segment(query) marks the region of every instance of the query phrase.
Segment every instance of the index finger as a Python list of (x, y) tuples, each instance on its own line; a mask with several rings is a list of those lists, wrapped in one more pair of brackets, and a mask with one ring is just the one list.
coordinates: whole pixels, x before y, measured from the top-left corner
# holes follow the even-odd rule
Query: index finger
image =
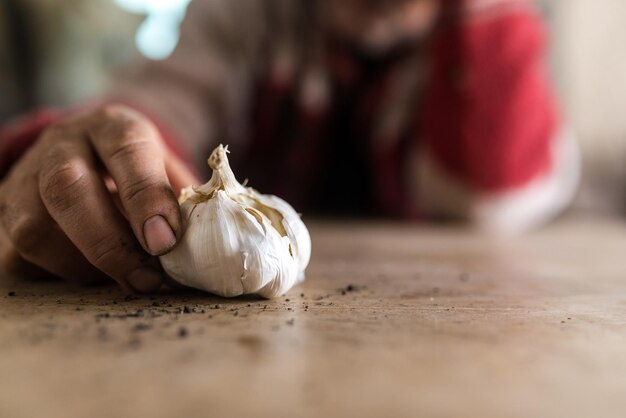
[(90, 140), (96, 152), (116, 184), (121, 202), (136, 237), (146, 251), (153, 255), (161, 255), (173, 248), (182, 233), (180, 208), (167, 176), (165, 165), (165, 150), (157, 129), (148, 119), (132, 109), (120, 105), (106, 106), (96, 122), (89, 130)]

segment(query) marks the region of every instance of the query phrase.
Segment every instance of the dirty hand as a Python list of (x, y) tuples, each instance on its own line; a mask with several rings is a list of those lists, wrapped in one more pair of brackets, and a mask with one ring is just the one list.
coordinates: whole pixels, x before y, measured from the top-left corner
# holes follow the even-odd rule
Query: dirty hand
[(49, 128), (17, 163), (0, 185), (0, 261), (5, 268), (12, 272), (44, 271), (73, 282), (90, 283), (111, 277), (127, 290), (149, 292), (157, 290), (161, 285), (162, 277), (156, 256), (168, 252), (176, 243), (182, 232), (181, 216), (174, 191), (198, 181), (175, 156), (168, 153), (157, 130), (151, 122), (136, 111), (121, 105), (108, 105), (94, 111), (68, 119)]

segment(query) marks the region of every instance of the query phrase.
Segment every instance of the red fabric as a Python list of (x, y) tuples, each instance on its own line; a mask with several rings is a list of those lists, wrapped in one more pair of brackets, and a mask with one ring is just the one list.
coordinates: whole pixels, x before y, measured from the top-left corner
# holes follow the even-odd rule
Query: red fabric
[(425, 112), (420, 120), (425, 145), (443, 167), (461, 181), (475, 189), (485, 191), (498, 191), (523, 185), (540, 173), (551, 168), (550, 147), (557, 128), (557, 113), (547, 81), (543, 61), (544, 37), (541, 24), (536, 16), (527, 12), (514, 14), (500, 18), (453, 26), (440, 33), (434, 42), (432, 76), (428, 84), (424, 104)]

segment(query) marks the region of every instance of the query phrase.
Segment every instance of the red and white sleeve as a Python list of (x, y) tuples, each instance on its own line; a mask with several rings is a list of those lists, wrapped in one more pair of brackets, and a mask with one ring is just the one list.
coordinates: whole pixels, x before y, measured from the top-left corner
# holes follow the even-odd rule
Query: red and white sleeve
[(423, 147), (417, 169), (419, 201), (431, 214), (464, 218), (484, 228), (501, 232), (522, 231), (545, 222), (563, 210), (573, 199), (580, 178), (580, 158), (573, 134), (564, 125), (557, 110), (544, 60), (545, 35), (541, 20), (529, 2), (509, 0), (474, 0), (464, 2), (465, 6), (453, 22), (436, 34), (433, 43), (431, 73), (425, 95), (422, 127)]

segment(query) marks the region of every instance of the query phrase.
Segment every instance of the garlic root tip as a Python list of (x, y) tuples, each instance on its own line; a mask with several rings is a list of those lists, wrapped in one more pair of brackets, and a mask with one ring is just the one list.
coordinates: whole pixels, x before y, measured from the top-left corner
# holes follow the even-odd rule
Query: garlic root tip
[(228, 151), (229, 153), (227, 145), (225, 148), (221, 143), (211, 154), (208, 160), (208, 166), (213, 170), (218, 170), (223, 167), (228, 165), (228, 160), (227, 155)]

